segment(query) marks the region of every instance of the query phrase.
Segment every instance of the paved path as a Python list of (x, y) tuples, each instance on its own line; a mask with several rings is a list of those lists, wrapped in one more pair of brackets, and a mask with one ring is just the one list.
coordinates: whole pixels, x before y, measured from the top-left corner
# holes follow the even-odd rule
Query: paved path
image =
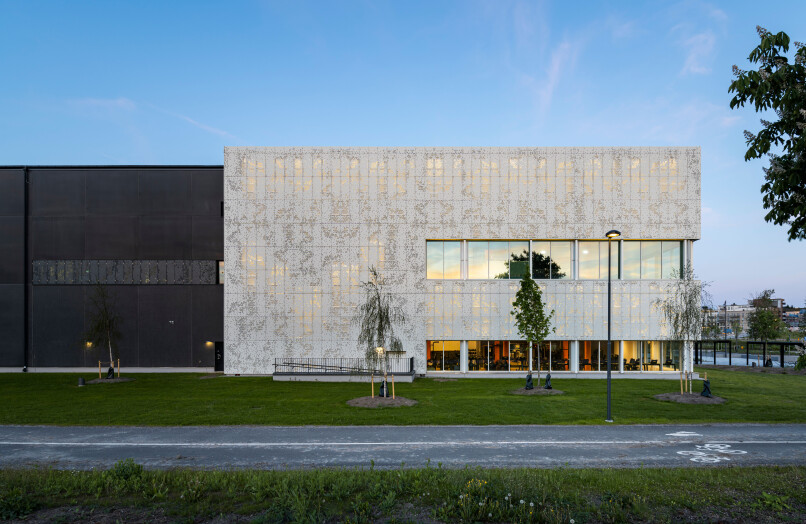
[(41, 465), (67, 469), (107, 468), (118, 460), (129, 457), (151, 468), (191, 467), (198, 468), (257, 468), (272, 469), (351, 466), (398, 467), (403, 463), (410, 467), (441, 463), (446, 467), (480, 466), (485, 467), (623, 467), (660, 466), (673, 467), (723, 465), (806, 464), (806, 425), (718, 424), (711, 425), (559, 426), (453, 426), (287, 427), (222, 426), (212, 427), (96, 427), (0, 426), (0, 468)]

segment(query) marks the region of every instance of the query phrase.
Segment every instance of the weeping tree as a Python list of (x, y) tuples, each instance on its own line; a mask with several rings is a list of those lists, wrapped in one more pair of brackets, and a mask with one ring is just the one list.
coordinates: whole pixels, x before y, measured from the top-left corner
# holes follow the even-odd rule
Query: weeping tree
[(110, 372), (114, 368), (113, 362), (119, 357), (117, 342), (121, 338), (120, 327), (123, 318), (116, 312), (114, 298), (106, 286), (102, 284), (96, 284), (90, 295), (91, 310), (85, 338), (89, 342), (98, 347), (105, 347), (109, 350)]
[(396, 305), (396, 297), (385, 289), (385, 283), (377, 270), (374, 266), (369, 268), (370, 277), (368, 281), (360, 283), (365, 293), (365, 302), (359, 306), (355, 320), (359, 326), (359, 333), (358, 342), (359, 350), (363, 351), (367, 363), (373, 370), (382, 365), (384, 376), (384, 391), (387, 391), (386, 384), (390, 352), (402, 352), (402, 344), (400, 340), (395, 334), (395, 325), (405, 323), (406, 319), (402, 308)]
[[(668, 330), (668, 340), (677, 345), (682, 354), (691, 342), (700, 338), (706, 314), (704, 306), (709, 307), (712, 302), (711, 296), (707, 291), (708, 283), (698, 280), (691, 266), (687, 264), (679, 271), (673, 269), (671, 277), (675, 282), (670, 288), (665, 299), (656, 299), (655, 304), (661, 311)], [(681, 373), (684, 368), (681, 361)]]
[(555, 328), (551, 326), (554, 310), (547, 313), (542, 298), (542, 293), (538, 285), (527, 272), (521, 281), (520, 287), (516, 294), (511, 315), (515, 317), (516, 326), (521, 337), (527, 340), (532, 347), (537, 347), (538, 371), (537, 385), (540, 386), (540, 363), (541, 359), (540, 348), (542, 343), (549, 334), (554, 332)]

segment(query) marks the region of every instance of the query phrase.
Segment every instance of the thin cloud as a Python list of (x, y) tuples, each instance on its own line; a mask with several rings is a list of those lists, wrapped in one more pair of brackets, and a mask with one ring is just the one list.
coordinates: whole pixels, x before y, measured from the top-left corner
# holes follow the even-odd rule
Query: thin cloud
[(147, 105), (162, 113), (184, 121), (206, 132), (230, 139), (240, 141), (238, 137), (228, 132), (200, 122), (185, 115), (161, 108), (152, 104)]
[(75, 107), (106, 111), (117, 110), (132, 111), (136, 109), (136, 104), (131, 100), (125, 97), (120, 97), (111, 99), (97, 98), (86, 98), (70, 100), (69, 103)]
[(707, 65), (711, 60), (716, 41), (715, 35), (710, 30), (693, 35), (682, 42), (687, 51), (686, 59), (681, 74), (707, 74), (711, 72), (711, 68)]

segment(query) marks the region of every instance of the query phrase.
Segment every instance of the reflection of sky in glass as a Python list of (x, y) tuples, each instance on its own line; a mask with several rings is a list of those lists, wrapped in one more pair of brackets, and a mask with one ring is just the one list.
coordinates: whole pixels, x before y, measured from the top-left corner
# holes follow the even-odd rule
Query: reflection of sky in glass
[(677, 241), (662, 241), (662, 278), (668, 279), (673, 277), (673, 272), (678, 277), (680, 276), (681, 268), (681, 242)]
[(622, 266), (623, 264), (623, 273), (622, 277), (625, 279), (640, 279), (640, 242), (636, 241), (625, 241), (623, 244), (624, 250)]
[(489, 244), (489, 278), (508, 278), (508, 262), (509, 256), (508, 241), (491, 241)]
[(558, 278), (568, 279), (572, 277), (571, 260), (571, 242), (551, 242), (551, 258), (552, 262), (558, 265), (561, 272), (565, 274), (562, 278), (552, 274), (551, 279)]
[(657, 279), (661, 278), (661, 242), (657, 241), (641, 241), (641, 279)]
[[(579, 242), (579, 269), (580, 273), (579, 278), (584, 279), (599, 279), (599, 246), (600, 242)], [(606, 263), (606, 251), (605, 253), (605, 265)]]
[(468, 279), (488, 279), (488, 242), (484, 241), (468, 241)]
[(427, 279), (439, 279), (443, 278), (443, 242), (439, 241), (427, 241)]
[[(611, 279), (618, 279), (619, 271), (618, 267), (619, 253), (619, 241), (611, 241)], [(600, 241), (600, 279), (607, 279), (608, 277), (607, 265), (608, 257), (608, 247), (606, 241)]]
[(461, 279), (461, 242), (457, 241), (446, 241), (443, 243), (444, 249), (444, 279)]

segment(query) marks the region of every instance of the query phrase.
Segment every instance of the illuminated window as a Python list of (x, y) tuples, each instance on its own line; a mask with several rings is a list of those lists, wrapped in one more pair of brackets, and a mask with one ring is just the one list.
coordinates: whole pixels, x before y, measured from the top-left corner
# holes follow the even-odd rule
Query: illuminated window
[(217, 261), (217, 266), (218, 271), (217, 274), (218, 284), (223, 284), (224, 282), (224, 262), (223, 260), (221, 261)]

